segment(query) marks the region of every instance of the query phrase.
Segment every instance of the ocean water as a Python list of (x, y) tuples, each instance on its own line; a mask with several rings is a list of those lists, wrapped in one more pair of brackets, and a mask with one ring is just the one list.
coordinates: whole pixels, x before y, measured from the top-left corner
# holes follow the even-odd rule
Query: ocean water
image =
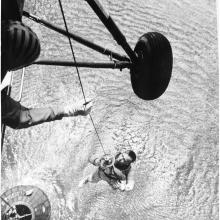
[[(87, 219), (91, 220), (217, 220), (219, 215), (218, 184), (219, 175), (218, 162), (218, 118), (218, 89), (219, 83), (218, 79), (217, 28), (216, 1), (206, 0), (156, 0), (101, 0), (102, 4), (111, 15), (133, 48), (142, 34), (154, 31), (160, 32), (168, 38), (172, 46), (174, 61), (171, 81), (165, 93), (159, 98), (153, 101), (145, 101), (138, 98), (131, 88), (129, 70), (107, 70), (80, 68), (80, 74), (86, 96), (94, 98), (94, 103), (91, 115), (106, 152), (113, 153), (123, 148), (132, 149), (137, 153), (137, 160), (134, 166), (135, 172), (135, 186), (133, 191), (121, 192), (113, 190), (104, 182), (86, 185), (82, 190), (78, 188), (78, 182), (95, 168), (87, 162), (90, 155), (103, 153), (89, 117), (80, 117), (68, 118), (22, 130), (14, 130), (7, 128), (2, 156), (1, 179), (2, 192), (18, 184), (35, 185), (41, 188), (49, 197), (52, 207), (51, 220)], [(67, 104), (77, 102), (83, 98), (75, 68), (71, 67), (40, 66), (32, 65), (26, 69), (22, 101), (23, 106), (38, 107)], [(78, 0), (65, 0), (63, 4), (69, 30), (109, 49), (124, 54), (123, 50), (115, 42), (86, 2)], [(25, 18), (23, 22), (29, 25), (37, 34), (41, 42), (41, 59), (73, 59), (67, 38)], [(26, 1), (25, 10), (59, 26), (64, 27), (58, 1), (50, 0), (34, 1)], [(77, 61), (109, 61), (108, 57), (104, 56), (73, 41), (74, 51)], [(12, 90), (12, 97), (18, 99), (21, 71), (17, 71)]]

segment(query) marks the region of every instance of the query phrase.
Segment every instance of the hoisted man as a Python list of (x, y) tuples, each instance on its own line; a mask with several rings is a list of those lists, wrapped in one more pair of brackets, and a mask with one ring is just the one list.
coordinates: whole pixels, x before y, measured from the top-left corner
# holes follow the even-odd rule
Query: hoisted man
[(1, 55), (1, 107), (2, 123), (12, 128), (17, 129), (25, 128), (46, 122), (63, 119), (63, 117), (76, 116), (85, 116), (89, 114), (93, 103), (89, 102), (84, 106), (83, 102), (68, 106), (61, 106), (41, 108), (28, 108), (23, 106), (11, 98), (7, 93), (7, 88), (8, 84), (6, 75), (8, 71), (20, 69), (33, 63), (38, 57), (40, 53), (40, 42), (37, 36), (29, 27), (22, 23), (22, 16), (24, 4), (24, 0), (2, 0), (1, 19), (1, 36), (2, 40), (1, 44), (2, 48)]
[(114, 156), (108, 155), (100, 156), (102, 157), (92, 156), (89, 160), (89, 162), (94, 165), (98, 167), (94, 172), (84, 178), (80, 181), (79, 185), (80, 189), (84, 185), (90, 182), (92, 183), (96, 183), (102, 180), (107, 182), (113, 189), (118, 189), (122, 191), (129, 191), (133, 189), (134, 185), (134, 171), (131, 165), (133, 163), (136, 161), (136, 155), (134, 151), (130, 150), (122, 150), (122, 151), (118, 153)]

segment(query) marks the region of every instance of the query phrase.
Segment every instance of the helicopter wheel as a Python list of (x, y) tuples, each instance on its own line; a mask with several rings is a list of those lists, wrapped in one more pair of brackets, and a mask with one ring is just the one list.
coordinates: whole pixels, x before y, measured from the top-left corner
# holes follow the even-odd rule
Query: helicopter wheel
[(150, 32), (141, 36), (138, 41), (136, 45), (134, 50), (138, 58), (137, 62), (132, 65), (130, 73), (131, 73), (131, 81), (133, 90), (136, 95), (140, 98), (146, 100), (152, 100), (157, 98), (162, 95), (165, 91), (169, 83), (171, 76), (173, 59), (171, 46), (169, 42), (166, 37), (159, 33), (155, 32)]

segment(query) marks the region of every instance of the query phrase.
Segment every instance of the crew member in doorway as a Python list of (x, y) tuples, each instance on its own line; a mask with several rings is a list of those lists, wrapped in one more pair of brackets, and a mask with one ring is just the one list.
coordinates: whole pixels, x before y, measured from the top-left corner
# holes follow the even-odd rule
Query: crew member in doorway
[(125, 150), (123, 151), (118, 153), (114, 156), (109, 155), (105, 155), (101, 157), (98, 157), (94, 156), (89, 159), (89, 162), (94, 165), (98, 167), (95, 171), (80, 181), (79, 185), (80, 189), (84, 185), (90, 182), (91, 183), (96, 183), (102, 180), (106, 181), (113, 189), (118, 189), (122, 191), (129, 191), (133, 189), (135, 181), (134, 180), (134, 171), (131, 165), (136, 159), (136, 155), (134, 151), (130, 150)]
[(1, 17), (1, 66), (1, 111), (2, 123), (12, 128), (17, 129), (25, 128), (46, 122), (62, 119), (63, 117), (76, 116), (85, 116), (89, 114), (91, 110), (92, 102), (87, 102), (87, 104), (79, 103), (73, 105), (41, 108), (28, 108), (23, 106), (11, 98), (6, 91), (8, 84), (7, 76), (10, 71), (16, 70), (30, 65), (39, 57), (40, 51), (40, 42), (35, 32), (29, 27), (22, 22), (22, 17), (24, 4), (24, 0), (2, 0)]

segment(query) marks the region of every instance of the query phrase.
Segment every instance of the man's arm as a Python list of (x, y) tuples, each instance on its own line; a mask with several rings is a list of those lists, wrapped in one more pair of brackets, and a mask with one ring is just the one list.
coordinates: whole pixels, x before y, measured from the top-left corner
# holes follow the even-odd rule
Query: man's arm
[(101, 158), (100, 157), (96, 155), (91, 155), (93, 156), (89, 157), (88, 161), (95, 166), (99, 166), (98, 167), (101, 165), (100, 160)]
[(131, 167), (131, 168), (128, 174), (127, 175), (125, 189), (125, 191), (129, 191), (133, 189), (134, 187), (135, 182), (134, 179), (134, 168)]

